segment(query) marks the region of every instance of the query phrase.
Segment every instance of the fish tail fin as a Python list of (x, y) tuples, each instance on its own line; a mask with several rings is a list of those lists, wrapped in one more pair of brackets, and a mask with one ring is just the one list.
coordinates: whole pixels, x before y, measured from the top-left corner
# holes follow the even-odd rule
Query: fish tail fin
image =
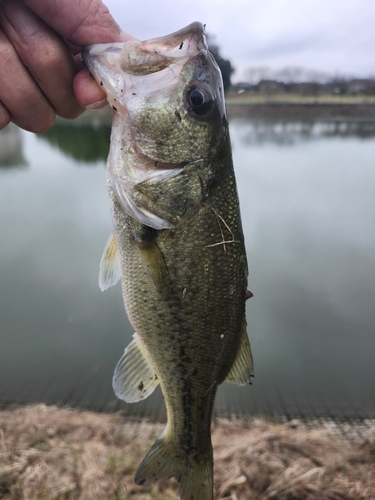
[(135, 482), (140, 485), (147, 484), (159, 479), (165, 479), (174, 476), (180, 482), (180, 494), (181, 500), (213, 500), (213, 459), (212, 446), (210, 441), (207, 452), (198, 457), (187, 455), (183, 452), (179, 452), (176, 446), (172, 443), (167, 441), (163, 434), (157, 440), (141, 463), (135, 475)]
[(205, 459), (191, 464), (190, 467), (183, 472), (180, 477), (180, 494), (181, 500), (213, 500), (213, 465), (212, 448), (209, 456), (205, 456)]

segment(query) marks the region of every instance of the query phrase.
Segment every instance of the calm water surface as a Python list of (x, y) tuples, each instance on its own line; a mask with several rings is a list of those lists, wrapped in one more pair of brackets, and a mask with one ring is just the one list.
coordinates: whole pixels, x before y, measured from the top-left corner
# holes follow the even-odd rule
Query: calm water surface
[[(256, 296), (247, 305), (248, 330), (255, 360), (256, 376), (252, 387), (238, 388), (225, 384), (220, 387), (216, 408), (218, 412), (375, 416), (375, 122), (292, 122), (234, 119), (230, 122), (233, 150), (250, 270), (250, 288)], [(94, 126), (57, 126), (45, 135), (38, 136), (10, 127), (0, 132), (0, 400), (62, 402), (97, 408), (124, 408), (129, 412), (163, 415), (164, 408), (159, 390), (145, 402), (134, 405), (119, 403), (112, 392), (111, 381), (114, 368), (133, 332), (125, 314), (119, 285), (102, 293), (97, 285), (99, 260), (111, 230), (105, 175), (109, 128), (98, 123)]]

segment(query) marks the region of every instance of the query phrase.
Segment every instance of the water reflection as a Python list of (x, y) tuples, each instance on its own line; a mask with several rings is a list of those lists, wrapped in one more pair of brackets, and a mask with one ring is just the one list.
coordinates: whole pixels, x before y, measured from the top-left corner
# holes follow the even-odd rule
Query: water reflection
[[(250, 267), (250, 288), (256, 296), (247, 303), (249, 333), (254, 351), (256, 377), (252, 387), (240, 388), (224, 385), (220, 387), (216, 408), (219, 413), (256, 413), (368, 415), (375, 416), (374, 382), (375, 378), (374, 350), (375, 256), (375, 168), (375, 137), (368, 122), (322, 122), (247, 120), (232, 118), (231, 133), (245, 237)], [(23, 151), (30, 168), (18, 171), (0, 171), (0, 329), (2, 336), (0, 355), (0, 400), (51, 401), (113, 409), (122, 408), (129, 413), (165, 414), (159, 390), (142, 404), (124, 405), (116, 399), (111, 388), (113, 370), (125, 347), (131, 341), (133, 330), (126, 318), (119, 285), (101, 294), (97, 284), (99, 260), (111, 229), (104, 167), (110, 127), (58, 126), (42, 139), (26, 133), (21, 133)], [(104, 147), (95, 149), (100, 140)]]
[(241, 119), (242, 127), (241, 139), (247, 145), (274, 143), (280, 145), (292, 145), (297, 142), (327, 138), (349, 138), (354, 137), (364, 139), (368, 138), (371, 139), (375, 137), (375, 121), (326, 121), (322, 122), (310, 121), (273, 120), (259, 119)]
[[(250, 118), (238, 118), (232, 117), (231, 121), (242, 124), (240, 136), (244, 144), (250, 146), (271, 143), (279, 145), (291, 145), (303, 141), (308, 141), (326, 138), (350, 138), (373, 139), (375, 135), (375, 121), (361, 120), (337, 120), (326, 121), (278, 119)], [(40, 140), (45, 140), (68, 156), (80, 162), (89, 163), (107, 159), (109, 149), (110, 125), (105, 118), (105, 124), (100, 124), (97, 119), (91, 123), (78, 124), (80, 122), (62, 121), (46, 132), (37, 136)]]
[(99, 160), (106, 160), (109, 151), (110, 129), (110, 125), (101, 125), (93, 126), (88, 124), (78, 126), (75, 122), (56, 123), (53, 127), (44, 133), (37, 136), (39, 139), (47, 141), (51, 145), (57, 148), (67, 156), (74, 159), (79, 163), (93, 163)]

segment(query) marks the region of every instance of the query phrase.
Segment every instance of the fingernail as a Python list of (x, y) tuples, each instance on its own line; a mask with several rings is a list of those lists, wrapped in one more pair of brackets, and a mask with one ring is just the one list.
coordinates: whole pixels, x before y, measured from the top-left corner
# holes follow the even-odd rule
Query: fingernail
[(41, 24), (38, 18), (31, 10), (19, 3), (13, 4), (6, 2), (3, 9), (4, 14), (8, 21), (16, 32), (24, 36), (31, 36), (35, 34), (41, 28)]
[(101, 99), (101, 100), (91, 104), (84, 106), (88, 109), (94, 110), (101, 109), (104, 105), (108, 104), (107, 99), (105, 98)]

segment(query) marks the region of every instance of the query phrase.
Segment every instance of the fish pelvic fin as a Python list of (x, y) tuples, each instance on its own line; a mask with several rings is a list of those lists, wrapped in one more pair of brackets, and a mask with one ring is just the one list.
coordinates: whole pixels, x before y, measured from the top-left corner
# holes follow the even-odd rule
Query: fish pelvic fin
[(141, 463), (135, 475), (135, 481), (137, 485), (149, 484), (156, 480), (169, 478), (173, 476), (177, 479), (180, 484), (180, 496), (181, 500), (213, 500), (213, 455), (211, 441), (209, 445), (207, 452), (199, 455), (187, 455), (173, 443), (167, 440), (164, 434), (157, 439), (157, 440)]
[(228, 374), (224, 381), (239, 385), (244, 385), (252, 383), (252, 379), (254, 375), (253, 366), (253, 361), (250, 344), (247, 334), (246, 329), (246, 319), (244, 318), (241, 330), (241, 335), (240, 344), (237, 353), (236, 357)]
[(144, 345), (139, 336), (135, 332), (134, 339), (125, 350), (116, 367), (113, 378), (113, 388), (117, 397), (129, 403), (137, 402), (148, 397), (152, 393), (159, 383), (158, 376), (152, 368)]
[(100, 263), (99, 282), (99, 286), (102, 291), (104, 291), (117, 283), (121, 277), (121, 271), (119, 254), (117, 244), (113, 234), (112, 233), (108, 240), (103, 253)]

